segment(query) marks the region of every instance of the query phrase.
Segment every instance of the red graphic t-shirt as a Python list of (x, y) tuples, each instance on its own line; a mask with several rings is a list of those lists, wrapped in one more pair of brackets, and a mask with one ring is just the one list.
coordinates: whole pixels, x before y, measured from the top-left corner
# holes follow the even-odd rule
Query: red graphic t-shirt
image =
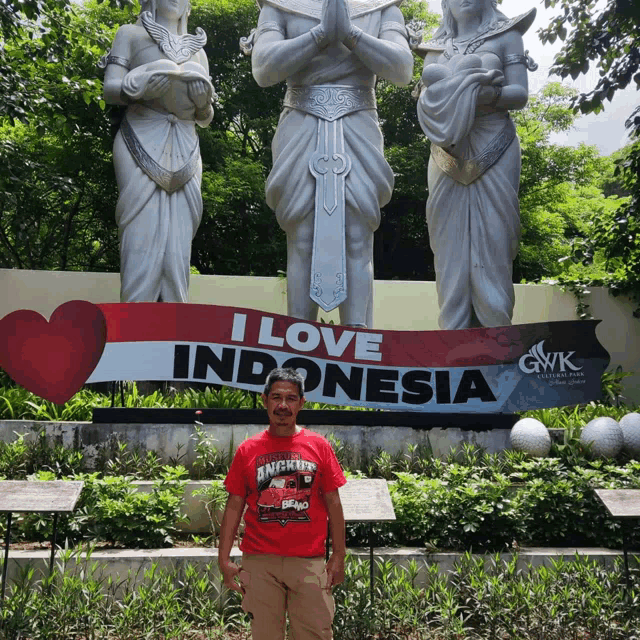
[(328, 441), (320, 435), (303, 428), (299, 433), (289, 437), (275, 437), (267, 430), (243, 442), (237, 449), (224, 484), (229, 493), (245, 497), (247, 506), (244, 516), (245, 530), (240, 550), (252, 554), (273, 554), (285, 556), (311, 557), (323, 555), (325, 550), (328, 516), (323, 494), (333, 491), (346, 483), (341, 467)]

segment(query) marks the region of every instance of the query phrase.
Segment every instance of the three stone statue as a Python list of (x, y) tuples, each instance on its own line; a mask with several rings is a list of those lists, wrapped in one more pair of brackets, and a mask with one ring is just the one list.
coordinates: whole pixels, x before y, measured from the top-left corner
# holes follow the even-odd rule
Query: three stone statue
[[(399, 0), (262, 0), (257, 28), (240, 42), (244, 52), (252, 56), (253, 76), (263, 88), (286, 80), (287, 89), (279, 122), (272, 144), (273, 168), (266, 182), (266, 198), (287, 238), (288, 315), (314, 321), (318, 311), (339, 308), (342, 325), (373, 328), (373, 235), (380, 222), (380, 208), (390, 201), (394, 179), (384, 155), (375, 99), (375, 82), (379, 76), (397, 85), (408, 85), (412, 79), (413, 58)], [(431, 41), (413, 47), (425, 60), (418, 100), (418, 119), (431, 144), (427, 222), (435, 258), (441, 329), (510, 325), (513, 309), (512, 263), (517, 250), (520, 229), (517, 191), (520, 171), (520, 148), (507, 110), (524, 108), (528, 97), (527, 70), (535, 67), (523, 50), (522, 35), (532, 23), (536, 9), (510, 20), (497, 10), (495, 0), (442, 0), (443, 20)], [(114, 145), (114, 161), (120, 194), (116, 211), (121, 243), (121, 300), (187, 302), (191, 242), (203, 213), (200, 192), (201, 166), (195, 124), (206, 126), (211, 120), (213, 91), (203, 50), (207, 38), (199, 28), (194, 37), (185, 33), (189, 0), (147, 0), (137, 24), (120, 27), (106, 61), (105, 101), (128, 106)]]

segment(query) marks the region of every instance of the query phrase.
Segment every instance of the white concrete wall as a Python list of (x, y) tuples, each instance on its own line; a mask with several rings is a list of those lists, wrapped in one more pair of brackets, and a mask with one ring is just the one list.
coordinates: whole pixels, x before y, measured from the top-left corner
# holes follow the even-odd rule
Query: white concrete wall
[[(99, 273), (5, 270), (0, 269), (0, 318), (17, 309), (33, 309), (48, 317), (58, 305), (73, 299), (81, 299), (96, 303), (119, 302), (119, 273)], [(593, 288), (589, 299), (592, 314), (603, 322), (597, 327), (597, 336), (611, 356), (611, 366), (636, 373), (625, 382), (626, 394), (630, 401), (640, 405), (640, 321), (632, 316), (634, 307), (628, 299), (612, 297), (605, 288)], [(434, 282), (375, 281), (375, 328), (394, 330), (437, 330), (438, 303)], [(250, 308), (275, 313), (286, 314), (286, 283), (283, 279), (233, 276), (191, 276), (190, 302)], [(550, 285), (516, 285), (516, 301), (513, 324), (576, 319), (574, 296)], [(338, 312), (321, 313), (320, 318), (338, 322)]]

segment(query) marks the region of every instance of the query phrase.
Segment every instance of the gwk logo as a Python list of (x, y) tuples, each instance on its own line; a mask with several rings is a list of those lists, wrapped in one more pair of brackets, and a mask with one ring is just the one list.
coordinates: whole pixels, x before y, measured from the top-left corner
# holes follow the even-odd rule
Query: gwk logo
[(530, 348), (528, 353), (524, 354), (519, 361), (519, 366), (522, 371), (526, 373), (538, 373), (550, 371), (555, 371), (558, 365), (560, 372), (566, 372), (567, 368), (573, 371), (578, 371), (583, 368), (575, 366), (570, 360), (575, 352), (555, 352), (547, 353), (543, 350), (544, 340)]

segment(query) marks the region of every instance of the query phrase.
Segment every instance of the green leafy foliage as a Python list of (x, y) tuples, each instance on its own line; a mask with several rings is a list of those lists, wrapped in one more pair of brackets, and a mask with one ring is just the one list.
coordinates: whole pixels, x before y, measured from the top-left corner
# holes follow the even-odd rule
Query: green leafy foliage
[(222, 515), (229, 495), (223, 484), (226, 474), (221, 474), (214, 480), (209, 483), (208, 486), (195, 490), (192, 495), (199, 496), (206, 510), (209, 519), (211, 535), (211, 544), (216, 547), (222, 519)]
[(397, 520), (383, 529), (396, 544), (442, 549), (505, 550), (513, 545), (546, 546), (605, 546), (619, 548), (622, 542), (620, 524), (609, 520), (594, 493), (594, 488), (637, 488), (640, 484), (634, 476), (640, 467), (635, 460), (622, 467), (594, 462), (589, 465), (583, 458), (583, 467), (568, 468), (558, 459), (529, 460), (524, 457), (513, 456), (507, 468), (500, 472), (490, 468), (468, 467), (457, 464), (446, 465), (439, 477), (421, 477), (398, 471), (396, 482), (389, 484)]
[[(78, 392), (65, 405), (57, 405), (7, 381), (5, 386), (0, 386), (0, 420), (28, 420), (60, 422), (65, 421), (91, 421), (93, 409), (113, 406), (111, 395), (84, 389)], [(179, 393), (170, 388), (165, 391), (157, 390), (147, 394), (139, 393), (137, 384), (125, 384), (123, 406), (127, 408), (165, 408), (204, 409), (208, 408), (231, 409), (246, 409), (255, 408), (256, 404), (255, 395), (251, 392), (225, 387), (216, 388), (207, 387), (203, 390), (189, 389)], [(365, 407), (348, 407), (323, 403), (308, 403), (305, 407), (311, 409), (344, 410), (364, 411), (369, 409)], [(120, 394), (116, 394), (113, 399), (120, 405)]]
[[(117, 271), (119, 267), (117, 228), (113, 218), (117, 194), (111, 158), (112, 122), (118, 111), (104, 105), (96, 63), (107, 50), (119, 25), (134, 20), (133, 5), (123, 2), (68, 4), (63, 0), (9, 4), (4, 40), (0, 61), (0, 92), (6, 97), (0, 109), (0, 265), (6, 268)], [(209, 36), (206, 51), (218, 97), (211, 126), (199, 131), (203, 168), (204, 217), (192, 247), (192, 270), (201, 274), (273, 275), (286, 266), (286, 240), (264, 200), (264, 182), (271, 167), (270, 145), (280, 113), (284, 84), (266, 89), (258, 87), (251, 74), (250, 59), (239, 54), (238, 41), (256, 25), (258, 8), (251, 0), (194, 2), (189, 25), (203, 27)], [(574, 150), (549, 144), (548, 133), (568, 128), (574, 118), (568, 106), (573, 96), (545, 91), (523, 112), (514, 114), (523, 143), (523, 173), (521, 195), (523, 238), (514, 269), (515, 281), (559, 278), (564, 284), (586, 280), (584, 261), (594, 256), (590, 282), (628, 293), (638, 272), (636, 218), (623, 213), (624, 196), (604, 198), (598, 180), (614, 169), (589, 146)], [(385, 153), (396, 177), (392, 201), (385, 207), (374, 247), (374, 267), (378, 278), (432, 280), (435, 276), (425, 216), (429, 143), (419, 128), (410, 91), (381, 81), (377, 89), (379, 117), (385, 140)], [(405, 19), (414, 29), (431, 30), (438, 20), (422, 3), (413, 1), (402, 4)], [(621, 160), (616, 180), (634, 182), (638, 167), (633, 154), (630, 161)], [(421, 72), (421, 60), (415, 57), (415, 81)]]
[[(624, 578), (621, 561), (609, 568), (582, 558), (553, 561), (549, 567), (525, 565), (516, 555), (512, 559), (493, 556), (486, 560), (466, 555), (457, 562), (448, 576), (440, 572), (437, 565), (411, 562), (407, 568), (376, 559), (375, 601), (370, 603), (368, 562), (347, 555), (344, 583), (334, 589), (336, 610), (333, 627), (335, 636), (345, 640), (394, 640), (398, 638), (433, 638), (439, 640), (493, 640), (511, 638), (521, 640), (583, 640), (590, 637), (612, 640), (636, 640), (639, 619), (637, 570), (632, 571), (631, 597), (626, 598), (620, 586)], [(90, 548), (85, 558), (72, 551), (61, 551), (54, 574), (49, 578), (37, 577), (33, 568), (26, 569), (15, 583), (10, 584), (0, 617), (3, 638), (14, 640), (21, 638), (103, 638), (165, 640), (170, 638), (249, 639), (249, 622), (243, 613), (237, 592), (221, 591), (214, 566), (186, 565), (185, 569), (161, 569), (156, 563), (118, 584), (105, 578)]]
[(101, 566), (92, 558), (93, 548), (88, 548), (86, 555), (68, 550), (59, 552), (56, 569), (51, 577), (40, 578), (31, 567), (8, 587), (6, 600), (0, 612), (0, 626), (3, 639), (38, 638), (43, 640), (103, 638), (164, 640), (170, 638), (222, 638), (228, 630), (241, 631), (245, 628), (244, 617), (238, 602), (228, 602), (227, 594), (221, 593), (212, 563), (200, 568), (190, 564), (180, 571), (160, 569), (156, 563), (137, 573), (133, 573), (117, 583), (105, 577)]
[(30, 475), (42, 471), (53, 474), (53, 478), (62, 478), (85, 470), (83, 453), (79, 449), (65, 447), (60, 443), (50, 442), (44, 430), (38, 433), (34, 439), (25, 440), (26, 434), (16, 432), (16, 438), (11, 442), (0, 442), (0, 476), (14, 480), (24, 480)]
[(228, 451), (222, 451), (215, 445), (213, 440), (205, 434), (201, 427), (196, 425), (195, 433), (193, 437), (196, 455), (196, 459), (193, 466), (194, 475), (196, 479), (212, 478), (216, 478), (222, 474), (226, 474), (230, 467), (234, 451), (233, 437), (230, 441)]
[(128, 480), (125, 482), (117, 477), (109, 476), (97, 481), (89, 487), (88, 504), (92, 505), (92, 516), (88, 523), (88, 534), (91, 539), (103, 540), (129, 547), (157, 548), (171, 545), (175, 524), (181, 519), (180, 510), (186, 478), (186, 470), (166, 466), (160, 479), (155, 482), (150, 493), (135, 491)]
[(559, 276), (572, 271), (573, 262), (567, 260), (573, 246), (592, 235), (593, 220), (614, 215), (627, 200), (604, 192), (608, 180), (613, 180), (615, 167), (612, 159), (600, 157), (596, 147), (583, 144), (575, 148), (550, 143), (552, 133), (570, 130), (577, 117), (570, 106), (575, 91), (558, 83), (549, 83), (537, 94), (530, 96), (527, 108), (512, 114), (518, 130), (522, 151), (522, 165), (519, 197), (523, 231), (518, 255), (514, 263), (514, 281), (527, 280), (532, 281)]
[(617, 90), (626, 88), (632, 81), (640, 86), (637, 24), (640, 17), (640, 9), (636, 2), (609, 0), (601, 4), (594, 0), (545, 0), (545, 7), (560, 8), (561, 13), (553, 18), (549, 26), (540, 30), (539, 35), (542, 42), (555, 42), (558, 38), (564, 42), (561, 52), (556, 57), (551, 72), (563, 78), (569, 76), (574, 78), (587, 73), (593, 64), (598, 70), (600, 77), (595, 88), (589, 94), (582, 94), (575, 102), (583, 113), (603, 111), (605, 99), (610, 101)]
[[(183, 517), (180, 512), (186, 480), (186, 470), (182, 467), (164, 466), (149, 493), (138, 491), (133, 486), (131, 478), (124, 476), (107, 476), (100, 478), (98, 473), (78, 474), (70, 479), (84, 481), (84, 486), (74, 514), (60, 516), (59, 539), (74, 543), (83, 540), (104, 541), (117, 546), (152, 548), (171, 546), (176, 525)], [(21, 514), (16, 521), (16, 535), (27, 540), (49, 540), (52, 534), (52, 520), (49, 515), (37, 514)], [(45, 481), (55, 479), (54, 473), (40, 472), (32, 476), (34, 480)]]
[[(640, 5), (629, 0), (608, 0), (599, 4), (594, 0), (545, 0), (546, 7), (557, 7), (560, 11), (547, 28), (541, 29), (538, 34), (543, 42), (553, 42), (558, 38), (565, 42), (550, 71), (562, 77), (585, 75), (593, 65), (598, 69), (599, 78), (593, 90), (574, 97), (573, 104), (576, 113), (599, 113), (606, 109), (605, 100), (610, 102), (617, 91), (635, 82), (636, 89), (640, 87), (640, 63), (638, 22), (640, 18)], [(571, 255), (576, 261), (589, 265), (600, 260), (604, 267), (604, 272), (594, 269), (585, 273), (573, 273), (558, 279), (562, 284), (580, 296), (591, 286), (607, 286), (613, 295), (624, 295), (633, 299), (637, 305), (634, 315), (640, 318), (640, 180), (640, 107), (636, 107), (625, 124), (631, 135), (631, 142), (617, 162), (616, 174), (630, 200), (613, 215), (598, 216), (591, 220), (592, 233), (578, 243)]]
[[(476, 446), (464, 445), (444, 459), (435, 458), (427, 445), (412, 445), (393, 454), (381, 449), (366, 457), (332, 434), (330, 441), (349, 478), (372, 477), (388, 479), (398, 521), (374, 525), (373, 534), (377, 545), (415, 545), (441, 549), (504, 550), (514, 545), (535, 544), (620, 546), (622, 530), (613, 522), (608, 521), (594, 495), (593, 488), (640, 488), (639, 462), (624, 456), (617, 464), (592, 459), (579, 440), (582, 427), (595, 417), (608, 416), (618, 420), (634, 407), (618, 406), (625, 373), (608, 371), (602, 382), (608, 402), (527, 412), (523, 417), (534, 417), (550, 427), (565, 429), (565, 441), (553, 444), (550, 459), (530, 459), (523, 453), (508, 451), (490, 455)], [(74, 518), (62, 519), (62, 535), (72, 542), (94, 535), (113, 544), (166, 545), (182, 496), (178, 488), (186, 471), (179, 465), (184, 456), (178, 451), (167, 467), (156, 452), (130, 446), (124, 441), (115, 439), (99, 453), (94, 467), (98, 470), (88, 474), (83, 453), (53, 440), (42, 431), (34, 439), (22, 434), (9, 443), (0, 443), (0, 478), (23, 479), (29, 476), (44, 480), (59, 478), (81, 478), (88, 485)], [(196, 422), (193, 436), (196, 459), (190, 474), (196, 479), (212, 479), (214, 483), (200, 493), (215, 531), (218, 512), (226, 497), (221, 481), (228, 470), (234, 449), (233, 441), (223, 451)], [(51, 533), (51, 519), (36, 515), (23, 517), (22, 536), (44, 541)], [(347, 541), (351, 545), (368, 544), (369, 527), (355, 523), (347, 527)], [(163, 483), (149, 495), (134, 495), (131, 484), (133, 478), (155, 480)], [(176, 394), (171, 401), (182, 407), (188, 401)], [(185, 395), (189, 402), (202, 397), (192, 390)], [(142, 404), (144, 396), (134, 395), (130, 404)], [(177, 493), (166, 493), (171, 483)], [(155, 392), (154, 403), (161, 397)]]
[(153, 480), (160, 476), (163, 468), (162, 460), (155, 451), (145, 451), (139, 446), (133, 446), (119, 438), (115, 438), (109, 441), (108, 445), (101, 448), (97, 456), (95, 469), (104, 476), (125, 476), (137, 480)]
[(25, 21), (7, 40), (0, 56), (7, 64), (8, 76), (0, 81), (17, 84), (4, 95), (0, 109), (0, 265), (10, 268), (64, 270), (113, 270), (118, 262), (117, 236), (113, 219), (116, 197), (111, 155), (112, 140), (96, 64), (109, 45), (119, 21), (130, 19), (131, 11), (114, 10), (108, 2), (101, 6), (91, 4), (82, 9), (63, 1), (38, 3), (42, 13), (38, 22)]

